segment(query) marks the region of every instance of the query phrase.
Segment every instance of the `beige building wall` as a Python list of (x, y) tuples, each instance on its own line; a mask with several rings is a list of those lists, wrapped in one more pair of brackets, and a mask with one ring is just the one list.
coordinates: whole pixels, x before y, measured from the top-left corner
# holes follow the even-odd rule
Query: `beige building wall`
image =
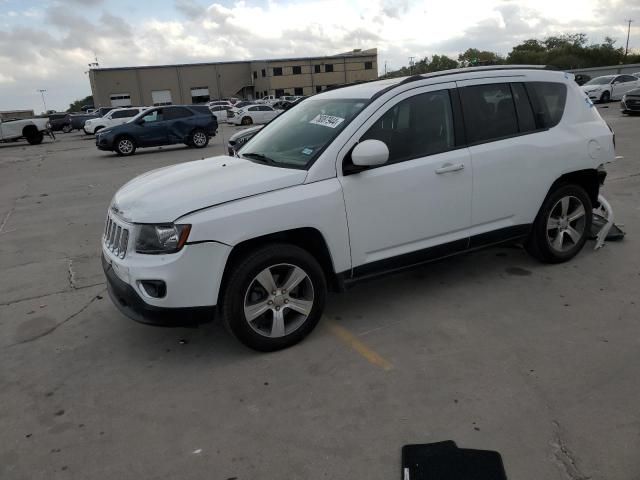
[[(110, 96), (114, 94), (130, 94), (132, 105), (153, 105), (152, 91), (170, 91), (172, 104), (192, 103), (191, 88), (208, 88), (211, 100), (234, 96), (247, 97), (253, 93), (254, 98), (261, 98), (265, 95), (293, 95), (297, 94), (312, 95), (328, 87), (376, 79), (378, 75), (377, 49), (356, 51), (334, 56), (218, 63), (105, 69), (91, 69), (90, 80), (95, 106), (111, 106)], [(281, 69), (282, 75), (274, 75), (274, 69)], [(294, 67), (300, 67), (300, 74), (294, 74)], [(333, 71), (327, 71), (328, 65), (333, 66)]]

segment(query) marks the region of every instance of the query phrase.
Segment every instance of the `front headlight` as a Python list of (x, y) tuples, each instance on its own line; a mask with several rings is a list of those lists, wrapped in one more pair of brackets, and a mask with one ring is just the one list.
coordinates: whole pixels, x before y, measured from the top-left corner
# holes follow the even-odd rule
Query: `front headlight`
[(150, 254), (163, 254), (174, 253), (180, 251), (186, 242), (192, 225), (186, 224), (177, 225), (173, 224), (151, 225), (146, 224), (139, 226), (135, 243), (135, 248), (137, 253)]
[(51, 129), (51, 125), (50, 122), (47, 122), (46, 125), (46, 129)]

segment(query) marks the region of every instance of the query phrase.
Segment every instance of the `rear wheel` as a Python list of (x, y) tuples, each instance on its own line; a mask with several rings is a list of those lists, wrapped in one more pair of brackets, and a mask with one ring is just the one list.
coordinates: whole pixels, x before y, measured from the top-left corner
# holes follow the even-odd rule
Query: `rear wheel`
[(72, 130), (72, 128), (70, 124), (66, 124), (68, 125), (64, 125), (62, 129), (63, 133), (70, 133)]
[(611, 97), (610, 92), (606, 91), (602, 93), (600, 100), (603, 103), (607, 103), (610, 101)]
[(247, 116), (242, 118), (241, 123), (243, 125), (249, 125), (253, 124), (253, 121), (251, 117), (250, 117)]
[(203, 148), (207, 146), (209, 142), (209, 138), (206, 134), (202, 129), (195, 129), (190, 135), (188, 141), (188, 145), (192, 146), (196, 148)]
[(541, 261), (548, 263), (560, 263), (572, 259), (583, 248), (591, 228), (592, 216), (592, 206), (590, 198), (584, 189), (578, 185), (565, 185), (558, 188), (547, 197), (535, 221), (530, 237), (525, 246), (528, 252)]
[(134, 141), (131, 137), (127, 136), (121, 136), (116, 140), (115, 145), (115, 151), (118, 155), (123, 156), (129, 156), (135, 154), (136, 146)]
[(26, 137), (29, 144), (34, 145), (40, 144), (43, 140), (44, 136), (43, 132), (39, 131), (37, 132), (33, 132), (31, 133)]
[(247, 256), (234, 266), (223, 296), (222, 307), (222, 314), (228, 330), (245, 345), (258, 351), (273, 351), (289, 347), (299, 342), (315, 328), (323, 312), (326, 294), (326, 281), (322, 268), (314, 257), (304, 249), (290, 244), (273, 244), (260, 248)]

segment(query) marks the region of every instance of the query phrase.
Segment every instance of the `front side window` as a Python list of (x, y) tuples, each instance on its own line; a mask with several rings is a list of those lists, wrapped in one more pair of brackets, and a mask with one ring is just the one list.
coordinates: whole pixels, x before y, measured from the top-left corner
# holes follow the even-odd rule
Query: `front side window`
[(270, 165), (293, 168), (307, 168), (336, 137), (352, 119), (358, 115), (367, 103), (366, 99), (351, 99), (337, 98), (331, 99), (311, 98), (306, 100), (296, 107), (281, 114), (266, 126), (241, 149), (239, 153), (243, 157), (256, 162)]
[(158, 122), (164, 120), (163, 111), (163, 109), (157, 109), (143, 115), (142, 118), (143, 119), (145, 124)]
[(561, 83), (547, 82), (527, 82), (526, 87), (533, 105), (537, 127), (545, 129), (555, 127), (560, 121), (564, 111), (566, 100), (567, 90), (566, 85)]
[(446, 89), (417, 95), (403, 100), (392, 107), (361, 137), (360, 141), (371, 139), (379, 140), (385, 143), (389, 150), (389, 157), (388, 164), (395, 163), (451, 150), (455, 145), (453, 117), (449, 93)]
[(490, 84), (465, 87), (460, 90), (468, 143), (475, 143), (493, 140), (518, 134), (518, 126), (514, 102), (509, 84)]

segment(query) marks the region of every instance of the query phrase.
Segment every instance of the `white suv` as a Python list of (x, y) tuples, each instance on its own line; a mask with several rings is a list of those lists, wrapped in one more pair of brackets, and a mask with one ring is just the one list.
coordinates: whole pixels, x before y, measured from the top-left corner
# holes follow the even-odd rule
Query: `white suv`
[(125, 107), (111, 110), (102, 117), (87, 120), (85, 123), (83, 128), (86, 134), (94, 134), (103, 129), (123, 124), (127, 122), (140, 113), (149, 108), (147, 107)]
[(522, 241), (529, 252), (542, 261), (553, 263), (569, 260), (582, 249), (591, 228), (592, 210), (605, 175), (602, 165), (614, 158), (613, 134), (569, 74), (530, 67), (484, 68), (456, 70), (350, 86), (313, 96), (273, 120), (240, 149), (237, 157), (221, 156), (151, 171), (129, 182), (116, 193), (109, 208), (102, 244), (103, 264), (112, 301), (128, 316), (147, 323), (173, 324), (210, 319), (216, 310), (239, 341), (263, 352), (287, 347), (301, 340), (315, 327), (323, 311), (327, 289), (342, 290), (353, 282), (465, 251), (505, 242)]

